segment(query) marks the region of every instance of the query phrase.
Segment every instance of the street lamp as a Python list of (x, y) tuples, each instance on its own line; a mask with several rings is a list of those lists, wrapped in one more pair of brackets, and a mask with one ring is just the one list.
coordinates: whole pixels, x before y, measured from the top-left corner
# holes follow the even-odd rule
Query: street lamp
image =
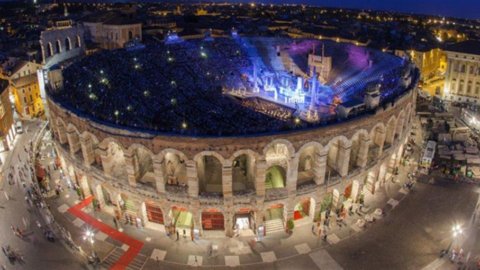
[(84, 235), (83, 238), (84, 241), (88, 241), (90, 244), (91, 245), (92, 257), (93, 260), (96, 260), (97, 258), (96, 254), (94, 250), (94, 242), (95, 242), (94, 238), (94, 234), (91, 230), (87, 230)]
[(463, 232), (463, 230), (460, 225), (457, 224), (452, 227), (452, 241), (450, 243), (446, 252), (449, 253), (453, 244), (457, 237), (461, 235)]

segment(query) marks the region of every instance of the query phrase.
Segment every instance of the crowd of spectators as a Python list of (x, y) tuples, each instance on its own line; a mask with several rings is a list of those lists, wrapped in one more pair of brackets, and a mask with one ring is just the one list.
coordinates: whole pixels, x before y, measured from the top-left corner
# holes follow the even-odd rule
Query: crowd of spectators
[[(200, 136), (222, 136), (255, 134), (287, 130), (304, 127), (292, 120), (293, 110), (261, 99), (246, 99), (242, 101), (222, 93), (224, 89), (247, 89), (252, 86), (245, 74), (252, 71), (252, 61), (248, 56), (247, 49), (233, 39), (218, 38), (212, 41), (190, 40), (173, 44), (151, 44), (140, 50), (127, 50), (123, 49), (99, 52), (92, 56), (85, 57), (66, 67), (63, 73), (64, 80), (63, 89), (56, 91), (50, 91), (50, 96), (71, 109), (99, 120), (116, 125), (170, 133)], [(389, 89), (391, 80), (398, 75), (398, 70), (392, 69), (384, 75), (385, 89)]]

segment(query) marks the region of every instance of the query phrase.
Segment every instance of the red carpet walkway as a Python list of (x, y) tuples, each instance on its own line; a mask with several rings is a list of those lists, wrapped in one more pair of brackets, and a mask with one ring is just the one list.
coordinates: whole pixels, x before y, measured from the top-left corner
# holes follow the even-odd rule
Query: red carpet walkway
[(82, 211), (82, 209), (88, 205), (92, 202), (93, 198), (92, 195), (81, 202), (74, 206), (68, 209), (68, 212), (72, 214), (82, 220), (86, 223), (108, 235), (108, 236), (129, 246), (129, 248), (119, 259), (112, 267), (111, 269), (114, 270), (126, 269), (129, 264), (137, 255), (143, 247), (143, 243), (103, 223)]

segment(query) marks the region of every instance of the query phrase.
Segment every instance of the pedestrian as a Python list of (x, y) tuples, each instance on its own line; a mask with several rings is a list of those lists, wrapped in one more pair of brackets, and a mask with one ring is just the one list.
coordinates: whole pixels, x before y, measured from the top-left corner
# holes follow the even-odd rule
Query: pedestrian
[(180, 231), (176, 230), (176, 241), (180, 240), (179, 239), (179, 232)]
[(186, 231), (187, 230), (183, 229), (183, 238), (186, 238)]
[(116, 229), (118, 229), (118, 225), (117, 221), (115, 217), (113, 217), (113, 221)]
[(315, 235), (315, 224), (312, 224), (311, 230), (314, 235)]

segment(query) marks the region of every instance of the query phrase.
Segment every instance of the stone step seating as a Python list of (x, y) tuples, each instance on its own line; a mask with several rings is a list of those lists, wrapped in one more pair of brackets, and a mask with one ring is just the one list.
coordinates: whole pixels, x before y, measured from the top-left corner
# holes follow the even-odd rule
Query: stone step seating
[(271, 220), (267, 220), (265, 223), (266, 232), (268, 233), (283, 232), (284, 230), (284, 225), (282, 219), (273, 219)]

